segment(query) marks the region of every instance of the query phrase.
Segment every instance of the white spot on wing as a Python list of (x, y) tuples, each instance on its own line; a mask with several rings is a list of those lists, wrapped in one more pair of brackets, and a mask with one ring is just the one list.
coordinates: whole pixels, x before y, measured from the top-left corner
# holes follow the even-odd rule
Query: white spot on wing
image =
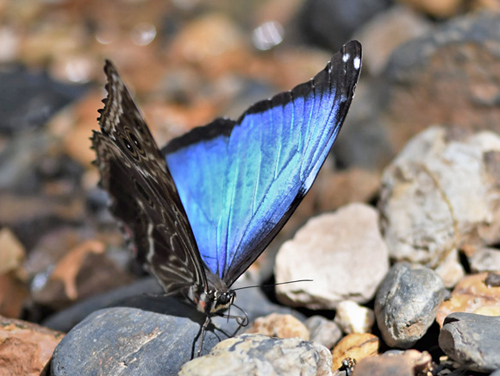
[(351, 54), (347, 53), (343, 55), (342, 59), (345, 64), (350, 58), (350, 55)]
[(361, 59), (358, 57), (357, 56), (354, 60), (353, 64), (355, 69), (358, 70), (360, 69), (361, 63)]

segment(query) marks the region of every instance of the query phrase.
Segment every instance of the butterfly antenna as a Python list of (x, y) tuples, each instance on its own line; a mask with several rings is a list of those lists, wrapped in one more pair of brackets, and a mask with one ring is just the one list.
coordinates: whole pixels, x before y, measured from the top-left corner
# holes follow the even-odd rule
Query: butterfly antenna
[(257, 285), (247, 286), (239, 288), (233, 289), (233, 291), (235, 291), (252, 288), (261, 287), (272, 287), (280, 285), (284, 285), (293, 283), (304, 282), (313, 282), (313, 279), (300, 279), (302, 280), (298, 280), (283, 282), (273, 284), (263, 285)]
[(232, 304), (239, 310), (243, 313), (244, 317), (240, 316), (235, 316), (235, 318), (238, 324), (239, 325), (238, 330), (243, 326), (248, 326), (249, 322), (249, 318), (246, 312), (240, 307), (235, 304)]

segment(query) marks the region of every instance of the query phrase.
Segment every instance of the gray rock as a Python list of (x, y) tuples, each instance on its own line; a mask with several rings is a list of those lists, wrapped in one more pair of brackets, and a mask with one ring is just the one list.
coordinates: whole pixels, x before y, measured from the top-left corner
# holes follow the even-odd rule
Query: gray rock
[(440, 265), (452, 250), (469, 243), (475, 244), (483, 242), (483, 227), (496, 226), (493, 222), (499, 201), (500, 193), (494, 177), (489, 172), (485, 162), (487, 153), (500, 152), (500, 136), (490, 132), (481, 132), (463, 139), (456, 139), (442, 127), (432, 127), (413, 138), (393, 162), (384, 172), (381, 193), (380, 208), (385, 239), (389, 248), (391, 257), (395, 259), (421, 263), (427, 263), (433, 267)]
[(378, 285), (384, 277), (388, 269), (388, 252), (379, 230), (377, 212), (370, 206), (356, 203), (345, 206), (334, 213), (324, 214), (312, 219), (298, 231), (293, 239), (283, 244), (277, 255), (275, 273), (277, 282), (283, 282), (311, 278), (313, 282), (296, 283), (276, 286), (278, 299), (288, 305), (303, 306), (313, 309), (335, 309), (340, 301), (351, 300), (361, 303), (366, 302), (373, 298)]
[(445, 289), (441, 278), (431, 269), (417, 265), (413, 265), (406, 263), (398, 263), (392, 267), (380, 287), (375, 300), (375, 313), (378, 326), (386, 343), (391, 347), (408, 348), (417, 342), (434, 322), (439, 305), (443, 302), (445, 295)]
[(342, 338), (342, 332), (338, 325), (334, 322), (323, 317), (324, 316), (315, 315), (307, 319), (304, 323), (308, 329), (310, 333), (310, 340), (314, 342), (322, 345), (330, 349)]
[(500, 376), (500, 369), (497, 370), (490, 374), (490, 376)]
[(476, 250), (468, 259), (470, 266), (472, 272), (477, 273), (487, 271), (496, 271), (500, 270), (500, 250), (496, 248), (483, 247)]
[(178, 376), (204, 376), (263, 375), (276, 376), (287, 375), (308, 376), (327, 376), (332, 374), (332, 357), (330, 351), (321, 345), (295, 338), (280, 339), (256, 334), (244, 334), (237, 337), (222, 341), (212, 349), (209, 355), (195, 359), (185, 364), (181, 369)]
[(439, 338), (439, 344), (442, 350), (451, 358), (464, 367), (470, 370), (482, 372), (491, 372), (500, 368), (500, 317), (494, 317), (462, 312), (457, 312), (446, 317)]
[(389, 7), (391, 3), (387, 0), (378, 0), (374, 1), (362, 0), (358, 0), (346, 2), (341, 0), (311, 0), (305, 2), (299, 17), (299, 23), (301, 30), (301, 35), (311, 41), (312, 43), (321, 45), (329, 49), (336, 49), (352, 36), (353, 32), (376, 14)]
[(363, 44), (363, 68), (373, 76), (377, 76), (381, 74), (386, 67), (387, 62), (395, 48), (405, 42), (427, 34), (432, 30), (432, 24), (421, 14), (407, 6), (397, 3), (386, 11), (378, 13), (375, 17), (368, 22), (363, 24), (361, 29), (352, 38), (358, 40)]

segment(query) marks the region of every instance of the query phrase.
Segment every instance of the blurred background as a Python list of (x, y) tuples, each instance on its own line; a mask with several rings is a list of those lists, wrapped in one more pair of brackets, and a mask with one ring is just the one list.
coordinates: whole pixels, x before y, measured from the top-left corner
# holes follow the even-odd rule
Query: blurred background
[[(499, 130), (500, 122), (500, 1), (490, 0), (350, 0), (218, 0), (210, 1), (188, 0), (0, 0), (0, 315), (38, 322), (81, 300), (131, 282), (143, 273), (134, 266), (115, 221), (106, 210), (107, 195), (96, 187), (99, 172), (90, 163), (96, 157), (90, 147), (91, 130), (99, 128), (96, 119), (104, 95), (103, 60), (112, 59), (136, 99), (159, 145), (193, 128), (207, 123), (218, 116), (238, 117), (251, 103), (290, 88), (313, 77), (346, 41), (357, 38), (363, 45), (363, 73), (344, 129), (314, 187), (271, 249), (288, 237), (310, 216), (355, 201), (376, 202), (382, 170), (413, 135), (434, 124), (452, 127), (459, 132), (481, 129)], [(249, 270), (255, 280), (269, 280), (272, 270), (272, 252)]]

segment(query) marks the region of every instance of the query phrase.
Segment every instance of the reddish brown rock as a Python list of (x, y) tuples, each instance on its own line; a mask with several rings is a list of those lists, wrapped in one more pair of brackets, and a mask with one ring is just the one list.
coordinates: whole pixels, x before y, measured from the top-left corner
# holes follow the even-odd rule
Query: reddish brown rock
[(53, 351), (65, 334), (55, 331), (33, 324), (24, 321), (12, 319), (8, 319), (0, 316), (0, 376), (6, 376), (11, 375), (36, 376), (40, 375), (42, 371), (51, 358)]

